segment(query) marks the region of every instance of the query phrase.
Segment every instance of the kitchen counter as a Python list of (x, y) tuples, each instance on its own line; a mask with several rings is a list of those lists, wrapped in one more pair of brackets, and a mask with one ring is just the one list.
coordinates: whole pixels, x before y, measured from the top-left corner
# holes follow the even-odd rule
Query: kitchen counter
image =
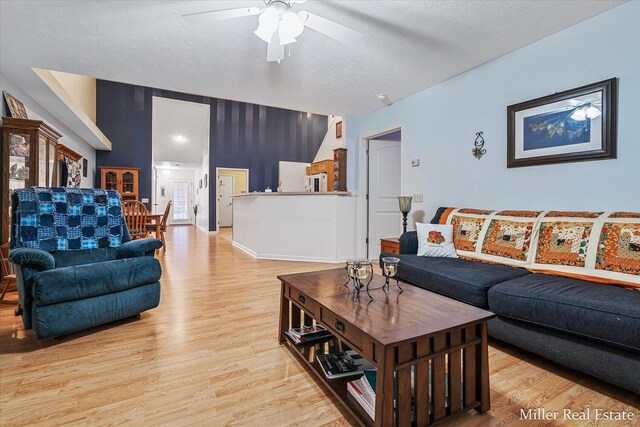
[(343, 262), (354, 257), (356, 253), (356, 199), (349, 192), (299, 193), (250, 193), (233, 196), (233, 246), (242, 250), (256, 258), (263, 259), (326, 262), (334, 263)]

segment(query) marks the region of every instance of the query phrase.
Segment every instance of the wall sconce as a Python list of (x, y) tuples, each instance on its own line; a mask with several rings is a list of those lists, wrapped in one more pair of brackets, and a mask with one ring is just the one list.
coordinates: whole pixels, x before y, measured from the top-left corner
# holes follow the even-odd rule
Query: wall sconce
[(483, 148), (485, 143), (483, 136), (482, 137), (483, 133), (482, 131), (476, 133), (476, 138), (474, 142), (474, 148), (472, 149), (472, 153), (474, 157), (475, 157), (479, 160), (485, 153), (486, 155), (486, 149)]

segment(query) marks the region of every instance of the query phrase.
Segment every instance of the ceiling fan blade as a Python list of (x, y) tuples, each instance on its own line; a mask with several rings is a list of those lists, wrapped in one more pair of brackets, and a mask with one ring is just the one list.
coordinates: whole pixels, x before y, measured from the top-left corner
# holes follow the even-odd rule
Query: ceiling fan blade
[(182, 15), (182, 17), (186, 22), (194, 24), (199, 24), (215, 22), (225, 20), (242, 17), (257, 15), (263, 10), (257, 7), (245, 7), (243, 8), (238, 8), (200, 12)]
[(304, 20), (304, 25), (343, 43), (349, 43), (356, 42), (363, 37), (362, 33), (338, 23), (306, 11), (300, 11), (299, 16)]
[(277, 30), (273, 35), (271, 43), (268, 43), (267, 54), (267, 62), (279, 62), (285, 58), (285, 46), (280, 44)]

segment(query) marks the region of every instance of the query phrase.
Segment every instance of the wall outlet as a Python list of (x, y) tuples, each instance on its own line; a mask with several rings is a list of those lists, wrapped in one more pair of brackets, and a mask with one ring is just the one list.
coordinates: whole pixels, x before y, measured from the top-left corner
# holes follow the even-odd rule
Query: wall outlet
[(418, 167), (420, 164), (420, 159), (413, 159), (411, 162), (411, 166), (414, 167)]
[(149, 203), (149, 199), (147, 198), (142, 198), (141, 201), (143, 203)]
[(413, 195), (413, 201), (416, 203), (422, 203), (423, 201), (423, 195), (422, 193), (418, 193)]

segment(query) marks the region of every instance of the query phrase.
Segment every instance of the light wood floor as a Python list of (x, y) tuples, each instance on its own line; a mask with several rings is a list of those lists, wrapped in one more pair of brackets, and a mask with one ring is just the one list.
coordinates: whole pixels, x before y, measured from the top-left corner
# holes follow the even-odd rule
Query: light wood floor
[[(285, 426), (349, 425), (349, 421), (291, 354), (276, 342), (279, 285), (277, 274), (335, 267), (327, 264), (258, 261), (231, 247), (228, 240), (201, 232), (192, 227), (170, 227), (167, 234), (168, 252), (158, 255), (163, 265), (162, 298), (159, 308), (142, 314), (141, 320), (121, 322), (64, 338), (58, 342), (37, 342), (31, 331), (25, 332), (12, 307), (0, 306), (0, 424), (5, 425), (202, 425)], [(548, 411), (593, 408), (635, 411), (635, 422), (640, 418), (640, 400), (638, 396), (496, 342), (491, 342), (490, 354), (492, 411), (482, 416), (471, 412), (448, 425), (540, 425), (540, 422), (519, 420), (520, 409), (543, 407)], [(546, 425), (586, 425), (584, 421), (569, 422), (557, 421)], [(615, 425), (591, 420), (587, 425)]]

